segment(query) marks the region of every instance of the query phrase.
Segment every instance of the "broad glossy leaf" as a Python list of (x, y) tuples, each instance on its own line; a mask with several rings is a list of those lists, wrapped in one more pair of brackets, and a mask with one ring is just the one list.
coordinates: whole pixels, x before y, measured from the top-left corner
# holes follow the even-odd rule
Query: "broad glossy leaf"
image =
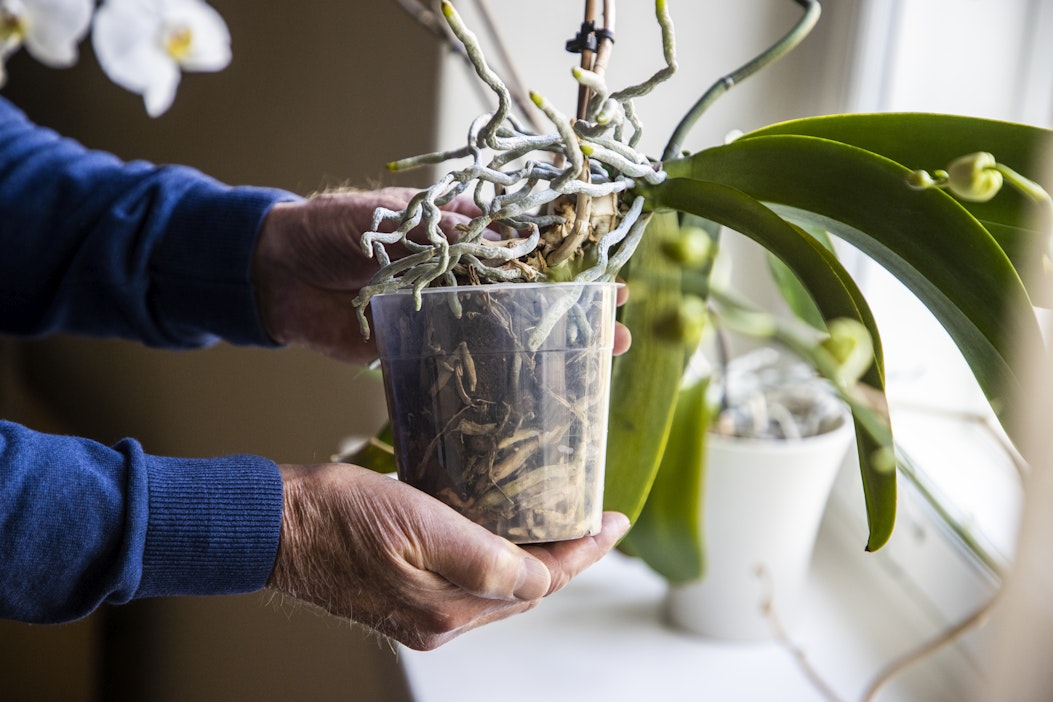
[[(718, 183), (682, 178), (672, 178), (651, 190), (654, 205), (691, 213), (712, 220), (750, 237), (780, 258), (798, 278), (808, 291), (826, 320), (847, 317), (857, 320), (869, 330), (875, 344), (875, 362), (861, 380), (883, 396), (883, 363), (879, 334), (868, 305), (851, 277), (833, 254), (812, 236), (784, 220), (769, 208), (741, 191)], [(883, 545), (891, 534), (895, 518), (896, 500), (895, 474), (881, 469), (871, 461), (873, 444), (857, 423), (860, 452), (860, 466), (866, 500), (870, 533), (868, 549), (875, 550)]]
[(680, 231), (676, 213), (666, 212), (653, 214), (630, 265), (623, 273), (629, 285), (629, 298), (620, 317), (633, 333), (633, 342), (629, 352), (615, 359), (613, 366), (605, 479), (604, 508), (622, 512), (635, 522), (641, 511), (659, 466), (669, 433), (684, 366), (685, 349), (682, 345), (658, 338), (652, 331), (655, 321), (678, 309), (682, 298), (680, 269), (660, 251), (660, 242)]
[[(755, 137), (701, 152), (685, 160), (666, 164), (671, 174), (724, 183), (769, 204), (786, 216), (825, 229), (849, 241), (887, 268), (927, 305), (958, 345), (996, 412), (1006, 408), (1006, 398), (1016, 396), (1020, 386), (1011, 366), (1015, 343), (1029, 347), (1041, 341), (1028, 296), (1011, 262), (985, 228), (960, 204), (940, 190), (914, 191), (905, 185), (906, 167), (873, 153), (846, 144), (813, 137), (778, 135)], [(655, 190), (662, 198), (664, 184)]]
[[(749, 133), (743, 139), (775, 135), (815, 136), (855, 146), (883, 156), (912, 170), (921, 169), (931, 171), (944, 168), (956, 157), (980, 151), (989, 151), (1002, 163), (1053, 191), (1053, 172), (1047, 165), (1053, 157), (1053, 131), (1031, 126), (971, 117), (921, 113), (880, 113), (840, 115), (808, 118), (775, 124)], [(1006, 186), (997, 197), (986, 203), (961, 202), (993, 235), (1021, 271), (1031, 255), (1030, 245), (1037, 230), (1047, 233), (1051, 225), (1049, 208), (1032, 203), (1016, 190)]]
[(660, 468), (639, 518), (625, 540), (625, 549), (636, 554), (667, 581), (677, 583), (699, 579), (703, 576), (705, 555), (701, 505), (703, 500), (705, 441), (710, 420), (707, 409), (706, 394), (709, 379), (703, 379), (683, 388), (679, 393), (669, 442), (662, 456)]
[[(813, 327), (821, 330), (825, 329), (825, 323), (814, 301), (806, 289), (788, 267), (772, 254), (767, 257), (768, 268), (774, 283), (781, 297), (787, 304), (791, 312), (799, 319)], [(828, 234), (824, 231), (815, 230), (807, 232), (814, 237), (828, 249), (833, 251), (833, 245)]]

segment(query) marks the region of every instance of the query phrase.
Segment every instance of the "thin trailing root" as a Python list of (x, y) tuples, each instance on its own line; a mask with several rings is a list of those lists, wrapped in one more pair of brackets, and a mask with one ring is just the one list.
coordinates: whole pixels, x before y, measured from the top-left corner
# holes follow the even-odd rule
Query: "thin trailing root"
[[(619, 226), (611, 230), (599, 240), (597, 247), (597, 265), (589, 271), (602, 270), (610, 280), (614, 278), (621, 267), (617, 262), (611, 267), (610, 254), (611, 248), (623, 242), (627, 236), (631, 236), (632, 228), (639, 228), (641, 233), (647, 222), (646, 218), (641, 220), (644, 202), (644, 197), (636, 197), (634, 201)], [(629, 256), (635, 248), (635, 241), (629, 247), (623, 247)], [(585, 273), (578, 276), (580, 281)]]
[(657, 0), (655, 4), (656, 18), (661, 29), (662, 35), (663, 56), (666, 65), (654, 73), (650, 78), (643, 82), (626, 88), (612, 94), (610, 98), (620, 101), (624, 101), (643, 96), (649, 94), (655, 87), (671, 78), (676, 73), (677, 68), (674, 27), (665, 0)]
[[(374, 295), (409, 290), (418, 296), (428, 286), (546, 279), (546, 270), (571, 263), (576, 269), (573, 278), (578, 281), (612, 280), (630, 257), (649, 218), (642, 212), (643, 197), (636, 197), (615, 212), (614, 221), (592, 232), (590, 198), (625, 197), (639, 182), (660, 183), (666, 174), (635, 148), (643, 129), (632, 106), (632, 98), (645, 94), (676, 71), (674, 32), (664, 0), (656, 0), (656, 16), (662, 31), (665, 66), (643, 83), (612, 92), (603, 77), (613, 38), (613, 0), (604, 1), (605, 28), (597, 33), (600, 52), (591, 67), (576, 67), (573, 76), (592, 95), (584, 119), (571, 120), (540, 94), (531, 93), (531, 99), (554, 127), (554, 133), (538, 134), (529, 130), (512, 114), (511, 92), (488, 65), (477, 38), (449, 2), (442, 2), (442, 13), (453, 35), (460, 41), (481, 82), (497, 97), (497, 109), (477, 117), (468, 130), (467, 143), (457, 148), (401, 159), (388, 165), (393, 171), (469, 158), (470, 164), (450, 171), (428, 189), (419, 192), (402, 211), (376, 210), (371, 230), (360, 239), (364, 254), (376, 258), (381, 268), (354, 301), (364, 336), (369, 336), (365, 310)], [(456, 241), (449, 241), (439, 225), (442, 205), (469, 192), (482, 212), (458, 231)], [(543, 232), (565, 226), (568, 233), (562, 244), (553, 247)], [(395, 246), (409, 250), (410, 255), (394, 261), (387, 250)], [(560, 213), (569, 201), (576, 217), (569, 224)], [(542, 240), (549, 247), (538, 262)]]
[(442, 4), (442, 12), (455, 36), (460, 40), (468, 54), (470, 60), (481, 80), (498, 96), (499, 102), (497, 110), (481, 133), (480, 138), (486, 142), (493, 138), (502, 122), (504, 122), (511, 110), (512, 102), (511, 94), (499, 76), (491, 69), (486, 61), (477, 38), (467, 27), (451, 3), (445, 0)]
[(579, 176), (584, 164), (584, 155), (567, 117), (558, 111), (551, 103), (538, 93), (531, 91), (531, 98), (534, 103), (552, 122), (556, 128), (563, 145), (563, 152), (569, 161), (569, 165), (557, 180), (552, 183), (552, 188), (557, 190)]

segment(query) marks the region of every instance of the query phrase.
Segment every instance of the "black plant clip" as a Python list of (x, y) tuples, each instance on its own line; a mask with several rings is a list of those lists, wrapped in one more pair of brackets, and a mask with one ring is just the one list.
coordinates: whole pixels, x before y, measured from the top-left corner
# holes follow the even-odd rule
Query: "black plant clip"
[(566, 50), (571, 53), (596, 52), (598, 47), (598, 40), (606, 39), (614, 43), (614, 34), (611, 30), (604, 28), (596, 29), (594, 21), (590, 20), (582, 23), (580, 30), (576, 36), (566, 42)]
[(582, 53), (586, 51), (596, 52), (597, 46), (597, 42), (595, 34), (595, 22), (590, 20), (582, 23), (581, 27), (577, 35), (566, 42), (566, 51), (573, 53)]

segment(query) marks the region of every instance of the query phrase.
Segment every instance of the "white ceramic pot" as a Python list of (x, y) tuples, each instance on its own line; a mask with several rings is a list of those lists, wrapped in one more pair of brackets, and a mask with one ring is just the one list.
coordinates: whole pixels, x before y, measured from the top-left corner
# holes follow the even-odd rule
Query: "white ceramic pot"
[(669, 621), (675, 626), (700, 635), (737, 640), (769, 640), (774, 633), (765, 606), (770, 603), (782, 621), (791, 618), (799, 603), (821, 517), (836, 475), (854, 438), (853, 424), (848, 417), (839, 427), (829, 433), (798, 440), (748, 439), (710, 435), (707, 441), (708, 460), (702, 504), (707, 573), (701, 581), (670, 587), (666, 604)]

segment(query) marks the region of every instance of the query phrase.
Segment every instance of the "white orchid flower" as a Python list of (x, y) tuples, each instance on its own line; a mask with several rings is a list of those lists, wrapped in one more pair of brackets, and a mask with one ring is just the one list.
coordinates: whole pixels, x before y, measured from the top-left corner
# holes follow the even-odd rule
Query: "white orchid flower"
[(0, 0), (0, 85), (5, 81), (3, 62), (23, 44), (34, 58), (50, 67), (67, 67), (73, 65), (78, 57), (77, 46), (89, 29), (95, 0)]
[(149, 115), (155, 117), (165, 112), (173, 102), (182, 70), (208, 72), (221, 70), (229, 64), (231, 55), (229, 31), (222, 17), (210, 6), (201, 0), (106, 0), (96, 13), (92, 35), (93, 46), (101, 67), (114, 82), (132, 92), (142, 95)]

